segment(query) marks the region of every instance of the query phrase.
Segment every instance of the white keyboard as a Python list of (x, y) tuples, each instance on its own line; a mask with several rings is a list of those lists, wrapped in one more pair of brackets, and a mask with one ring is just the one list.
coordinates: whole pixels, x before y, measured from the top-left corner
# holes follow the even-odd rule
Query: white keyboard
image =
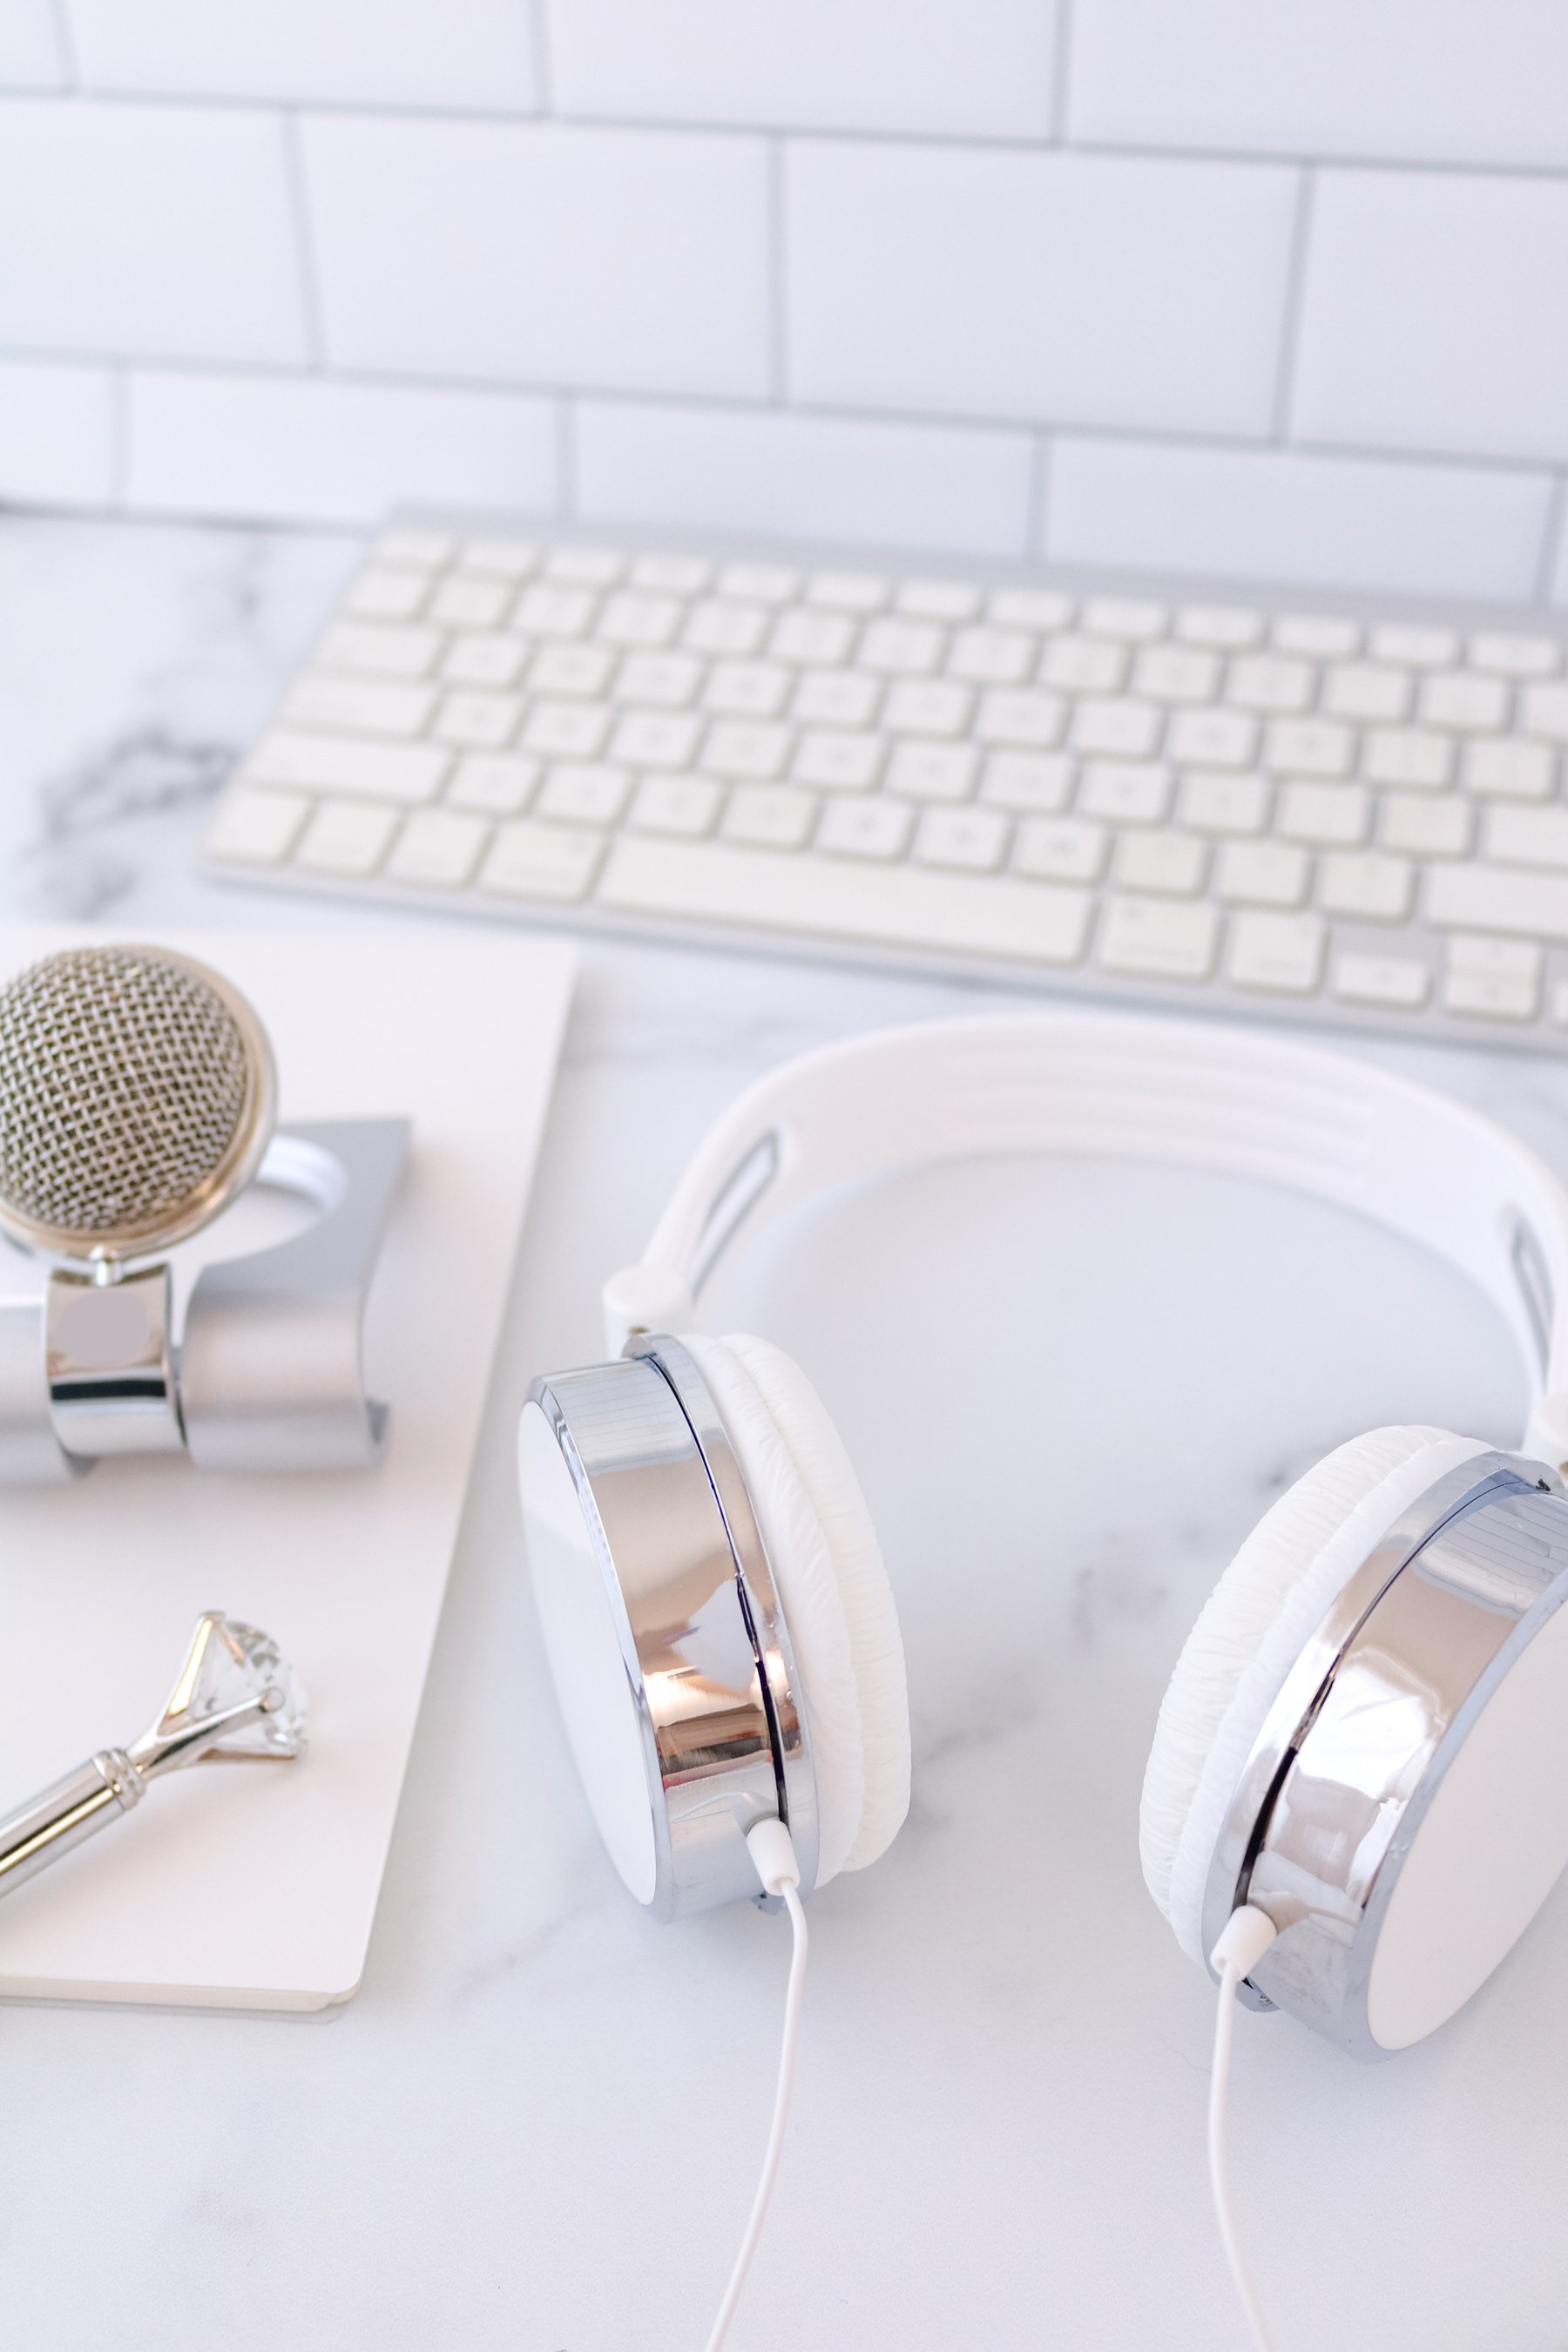
[(382, 536), (266, 734), (225, 789), (205, 843), (209, 868), (232, 877), (595, 928), (876, 960), (1003, 981), (1568, 1051), (1568, 674), (1563, 641), (1538, 620), (1474, 623), (1079, 586), (1033, 573), (631, 544), (472, 522), (394, 527)]

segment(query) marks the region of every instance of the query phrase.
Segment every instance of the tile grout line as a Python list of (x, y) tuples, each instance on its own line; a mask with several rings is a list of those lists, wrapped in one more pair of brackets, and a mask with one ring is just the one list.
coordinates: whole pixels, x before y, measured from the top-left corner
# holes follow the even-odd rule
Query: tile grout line
[(766, 263), (770, 349), (769, 373), (773, 405), (783, 409), (788, 402), (787, 186), (787, 153), (784, 140), (772, 136), (767, 145)]
[(1533, 601), (1544, 606), (1551, 606), (1559, 562), (1563, 550), (1568, 506), (1568, 478), (1559, 471), (1553, 480), (1544, 523), (1533, 592)]
[(551, 118), (554, 115), (552, 61), (546, 8), (548, 0), (529, 0), (530, 46), (535, 79), (535, 112), (541, 118)]
[(1316, 188), (1316, 167), (1304, 166), (1298, 189), (1287, 259), (1287, 275), (1272, 408), (1272, 441), (1280, 446), (1288, 443), (1301, 323)]
[(285, 167), (302, 315), (311, 373), (322, 374), (330, 366), (323, 300), (314, 240), (298, 111), (289, 108), (283, 116)]
[(1058, 0), (1052, 47), (1052, 79), (1049, 139), (1052, 144), (1062, 147), (1068, 143), (1068, 89), (1071, 64), (1073, 0)]
[(50, 13), (67, 90), (80, 92), (82, 80), (74, 32), (69, 12), (68, 0), (49, 0)]

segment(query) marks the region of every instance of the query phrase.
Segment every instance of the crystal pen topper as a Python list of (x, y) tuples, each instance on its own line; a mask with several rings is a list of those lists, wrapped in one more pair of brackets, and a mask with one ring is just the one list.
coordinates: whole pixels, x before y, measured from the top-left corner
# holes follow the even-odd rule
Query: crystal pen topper
[(0, 1895), (138, 1805), (152, 1781), (170, 1771), (201, 1760), (298, 1758), (306, 1746), (306, 1696), (270, 1635), (217, 1612), (201, 1617), (171, 1694), (153, 1725), (127, 1748), (103, 1748), (74, 1771), (0, 1821)]

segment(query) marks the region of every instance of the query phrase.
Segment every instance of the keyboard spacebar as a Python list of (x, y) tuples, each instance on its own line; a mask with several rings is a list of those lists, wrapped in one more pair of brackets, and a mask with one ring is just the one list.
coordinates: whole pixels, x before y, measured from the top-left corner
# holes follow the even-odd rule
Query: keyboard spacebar
[(616, 909), (712, 920), (733, 925), (1061, 965), (1077, 963), (1083, 952), (1090, 911), (1089, 893), (1061, 886), (997, 877), (978, 878), (906, 867), (866, 866), (711, 843), (623, 836), (615, 844), (595, 898), (598, 903)]

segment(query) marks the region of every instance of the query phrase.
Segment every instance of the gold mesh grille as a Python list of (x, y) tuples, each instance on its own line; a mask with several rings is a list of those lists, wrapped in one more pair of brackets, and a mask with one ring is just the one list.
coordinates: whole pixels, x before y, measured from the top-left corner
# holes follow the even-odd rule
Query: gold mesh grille
[(84, 1247), (125, 1230), (153, 1230), (174, 1216), (221, 1165), (246, 1113), (249, 1058), (245, 1037), (224, 1000), (196, 972), (151, 950), (107, 945), (60, 951), (29, 967), (0, 990), (0, 1202), (25, 1218), (79, 1237)]

